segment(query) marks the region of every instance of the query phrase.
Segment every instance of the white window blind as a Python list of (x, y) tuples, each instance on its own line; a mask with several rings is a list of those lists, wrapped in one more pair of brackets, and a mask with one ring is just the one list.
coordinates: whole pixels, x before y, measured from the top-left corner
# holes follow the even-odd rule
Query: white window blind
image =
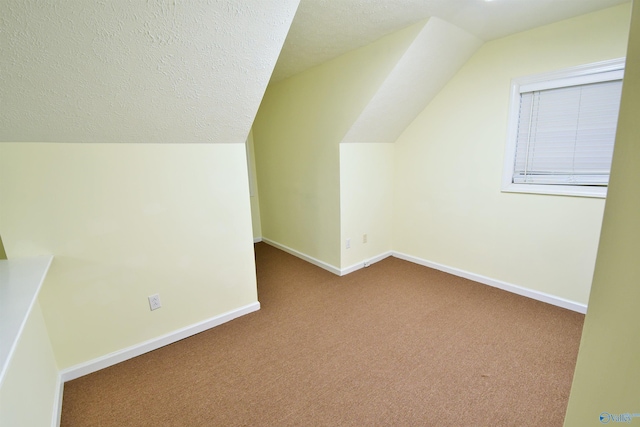
[(622, 84), (622, 79), (615, 80), (521, 92), (516, 140), (515, 159), (512, 182), (516, 184), (541, 184), (566, 185), (607, 186), (616, 131)]

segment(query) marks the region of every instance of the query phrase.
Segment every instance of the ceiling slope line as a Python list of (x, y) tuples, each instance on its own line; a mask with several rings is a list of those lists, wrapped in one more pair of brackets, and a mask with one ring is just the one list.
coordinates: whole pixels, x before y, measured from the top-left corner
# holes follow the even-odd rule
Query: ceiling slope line
[(376, 92), (343, 138), (342, 143), (394, 143), (406, 128), (478, 49), (484, 43), (479, 38), (439, 18), (432, 17), (427, 22)]

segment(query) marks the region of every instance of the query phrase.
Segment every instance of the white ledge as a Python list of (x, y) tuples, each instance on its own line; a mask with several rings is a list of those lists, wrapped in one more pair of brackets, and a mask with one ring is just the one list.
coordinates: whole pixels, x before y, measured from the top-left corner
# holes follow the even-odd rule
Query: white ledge
[(34, 304), (52, 260), (54, 256), (40, 256), (31, 258), (19, 258), (8, 260), (0, 260), (0, 385), (2, 384), (4, 377), (22, 331)]

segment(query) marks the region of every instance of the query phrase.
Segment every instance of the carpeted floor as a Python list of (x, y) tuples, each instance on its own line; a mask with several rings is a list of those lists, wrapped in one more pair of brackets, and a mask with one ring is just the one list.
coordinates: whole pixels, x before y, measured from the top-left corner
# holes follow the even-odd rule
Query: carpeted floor
[(578, 349), (584, 315), (555, 307), (394, 258), (390, 258), (340, 278), (261, 242), (256, 247), (259, 298), (261, 310), (179, 342), (65, 384), (61, 426), (491, 426), (562, 426)]

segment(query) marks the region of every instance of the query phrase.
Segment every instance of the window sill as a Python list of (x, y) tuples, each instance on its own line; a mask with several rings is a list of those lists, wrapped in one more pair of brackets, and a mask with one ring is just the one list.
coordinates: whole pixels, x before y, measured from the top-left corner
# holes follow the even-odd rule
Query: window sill
[(502, 192), (515, 193), (523, 193), (549, 195), (570, 196), (575, 197), (606, 198), (607, 192), (607, 187), (574, 186), (552, 185), (520, 184), (507, 184), (502, 187)]

